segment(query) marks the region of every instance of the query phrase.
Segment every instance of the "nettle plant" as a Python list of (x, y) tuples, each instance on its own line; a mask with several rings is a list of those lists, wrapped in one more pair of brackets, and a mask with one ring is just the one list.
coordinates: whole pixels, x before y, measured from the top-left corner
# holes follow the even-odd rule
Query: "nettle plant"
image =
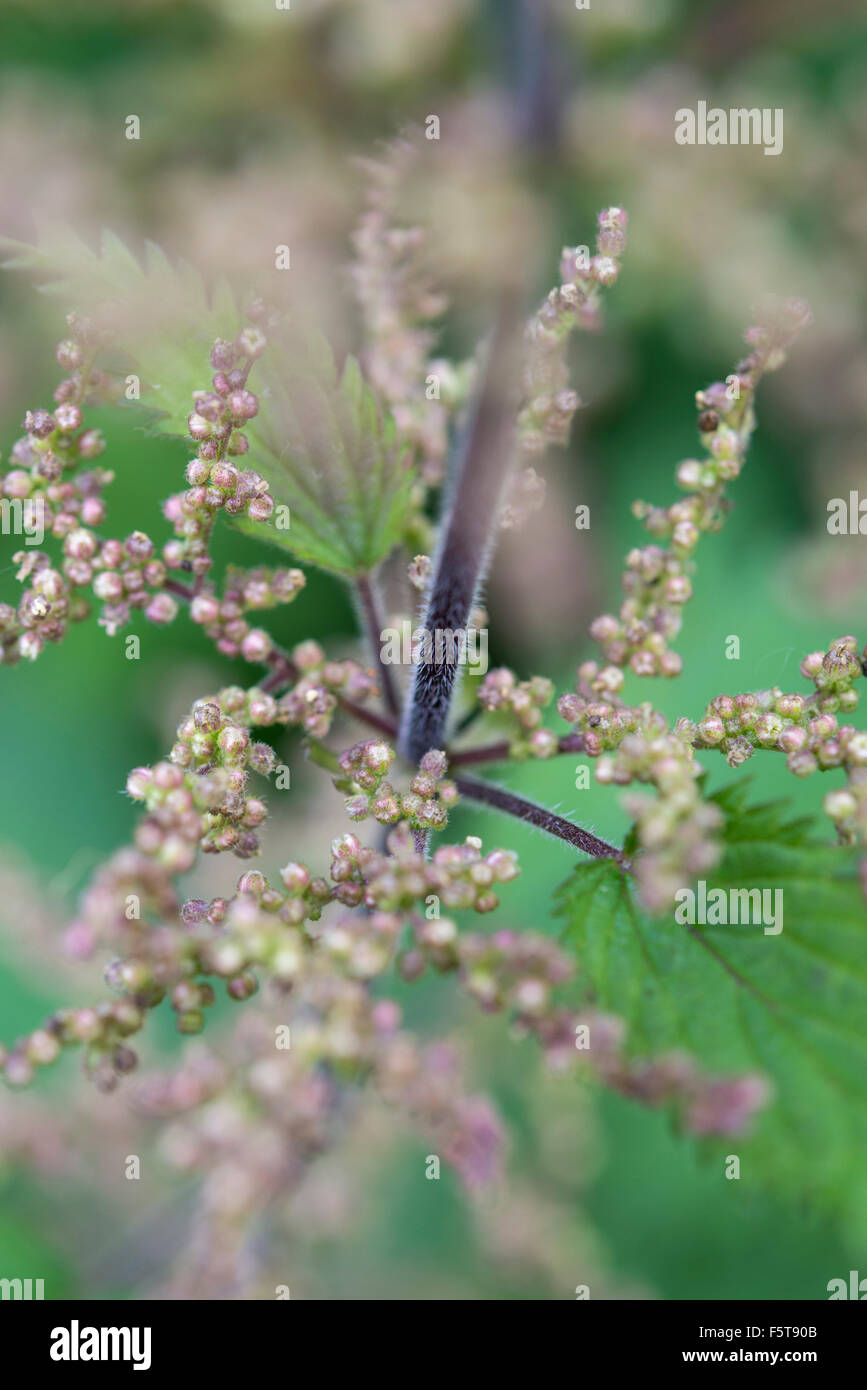
[[(245, 305), (149, 248), (142, 265), (111, 235), (97, 254), (68, 238), (30, 248), (5, 243), (13, 261), (48, 275), (73, 311), (56, 355), (66, 374), (52, 408), (29, 411), (2, 478), (3, 498), (41, 506), (47, 540), (15, 555), (24, 596), (0, 608), (1, 660), (53, 659), (53, 646), (95, 607), (108, 635), (122, 634), (134, 613), (158, 625), (192, 620), (227, 658), (243, 658), (254, 668), (249, 684), (206, 692), (192, 705), (163, 761), (131, 771), (125, 787), (142, 811), (133, 840), (95, 873), (65, 940), (75, 957), (107, 957), (104, 1001), (60, 1010), (1, 1054), (6, 1082), (20, 1087), (68, 1048), (82, 1048), (87, 1074), (105, 1091), (138, 1065), (131, 1042), (166, 998), (184, 1035), (200, 1033), (217, 986), (252, 1010), (234, 1036), (135, 1086), (139, 1106), (172, 1119), (175, 1161), (202, 1173), (210, 1215), (241, 1226), (346, 1133), (347, 1118), (369, 1093), (404, 1107), (471, 1189), (499, 1172), (503, 1128), (489, 1100), (464, 1093), (456, 1050), (408, 1034), (387, 982), (449, 972), (482, 1009), (508, 1015), (513, 1035), (534, 1037), (553, 1069), (586, 1076), (648, 1106), (667, 1106), (687, 1132), (737, 1148), (747, 1176), (849, 1202), (865, 1141), (865, 919), (857, 863), (867, 838), (867, 735), (849, 723), (864, 667), (855, 637), (845, 635), (803, 658), (804, 687), (715, 695), (700, 716), (669, 721), (634, 693), (642, 679), (678, 677), (677, 639), (700, 538), (723, 525), (754, 426), (754, 396), (763, 373), (777, 368), (808, 311), (794, 301), (747, 333), (748, 353), (728, 378), (697, 394), (700, 455), (677, 465), (680, 501), (633, 507), (649, 538), (627, 556), (622, 606), (590, 625), (601, 656), (581, 661), (575, 689), (556, 696), (551, 679), (492, 669), (475, 686), (476, 719), (454, 719), (464, 633), (486, 621), (477, 604), (498, 533), (538, 505), (545, 490), (534, 466), (549, 444), (565, 444), (577, 403), (565, 361), (570, 333), (600, 328), (600, 298), (618, 278), (628, 219), (616, 206), (599, 214), (595, 253), (566, 248), (559, 283), (520, 332), (518, 296), (505, 295), (492, 338), (470, 363), (432, 357), (442, 301), (427, 279), (421, 231), (394, 225), (393, 196), (405, 149), (396, 145), (393, 160), (369, 167), (368, 201), (355, 237), (354, 280), (366, 342), (340, 369), (322, 336), (290, 325), (259, 299)], [(91, 405), (131, 394), (159, 412), (157, 427), (192, 441), (185, 488), (162, 504), (170, 538), (151, 523), (121, 539), (108, 532), (103, 438), (86, 420)], [(492, 807), (562, 840), (576, 861), (551, 910), (561, 940), (504, 926), (472, 931), (452, 914), (496, 913), (520, 867), (513, 849), (448, 839), (455, 805)], [(252, 866), (268, 809), (261, 793), (279, 765), (272, 737), (292, 726), (354, 823), (315, 862)], [(600, 783), (624, 789), (633, 826), (622, 848), (466, 769), (560, 757), (571, 785), (576, 752), (590, 760)], [(343, 576), (355, 591), (367, 655), (337, 661), (314, 639), (283, 651), (260, 623), (265, 611), (304, 597), (306, 564)], [(762, 751), (780, 754), (795, 777), (838, 769), (846, 779), (824, 798), (838, 845), (776, 804), (750, 805), (744, 783), (709, 796), (698, 752), (717, 750), (734, 769)], [(748, 920), (682, 926), (674, 918), (676, 894), (700, 880), (728, 889), (783, 889), (786, 929), (770, 938)], [(399, 679), (382, 652), (381, 573), (403, 571), (407, 620), (421, 592), (424, 631), (447, 638)], [(209, 543), (220, 518), (285, 551), (293, 565), (214, 572)], [(232, 854), (244, 862), (232, 897), (184, 898), (182, 878), (206, 855)], [(149, 328), (147, 304), (177, 304), (192, 326), (177, 334)], [(213, 1105), (228, 1093), (243, 1107), (244, 1129), (213, 1123)], [(457, 439), (437, 529), (428, 521)]]

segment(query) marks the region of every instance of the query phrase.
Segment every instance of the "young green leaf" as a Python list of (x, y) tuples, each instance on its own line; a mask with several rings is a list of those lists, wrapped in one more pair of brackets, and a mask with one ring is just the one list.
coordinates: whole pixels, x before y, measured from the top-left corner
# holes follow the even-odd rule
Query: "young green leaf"
[(718, 870), (707, 881), (707, 891), (745, 889), (771, 890), (766, 906), (781, 913), (782, 931), (767, 935), (762, 924), (733, 924), (733, 911), (727, 910), (728, 925), (680, 925), (673, 916), (650, 919), (638, 904), (628, 875), (610, 860), (581, 864), (558, 892), (558, 911), (568, 919), (564, 938), (579, 959), (587, 993), (603, 1007), (623, 1016), (629, 1025), (629, 1048), (646, 1055), (683, 1047), (710, 1071), (760, 1071), (774, 1084), (774, 1098), (757, 1119), (750, 1135), (727, 1140), (729, 1150), (740, 1155), (742, 1180), (769, 1179), (778, 1190), (808, 1194), (862, 1222), (867, 1220), (867, 1175), (864, 1168), (867, 1125), (867, 914), (850, 853), (815, 841), (809, 822), (789, 820), (781, 803), (748, 808), (742, 786), (712, 798), (726, 813), (726, 853)]
[(250, 464), (268, 480), (276, 506), (272, 522), (255, 530), (303, 559), (347, 576), (367, 574), (384, 558), (399, 538), (411, 499), (414, 474), (398, 442), (392, 418), (379, 409), (355, 359), (349, 356), (340, 375), (328, 342), (321, 334), (310, 333), (275, 339), (257, 366), (260, 412), (248, 429), (251, 446)]
[(183, 262), (173, 266), (161, 248), (148, 241), (142, 265), (114, 232), (103, 230), (99, 252), (92, 249), (65, 223), (39, 227), (35, 246), (0, 237), (0, 254), (7, 253), (2, 266), (33, 271), (41, 279), (40, 289), (61, 299), (65, 312), (74, 311), (95, 319), (108, 334), (111, 347), (125, 357), (140, 380), (141, 403), (156, 413), (151, 426), (157, 432), (186, 436), (193, 391), (208, 386), (208, 353), (216, 337), (234, 339), (242, 323), (233, 295), (224, 280), (218, 283), (210, 295), (200, 273)]
[[(411, 500), (413, 477), (390, 416), (380, 411), (355, 359), (349, 356), (339, 375), (329, 344), (321, 334), (269, 331), (267, 351), (257, 364), (253, 386), (260, 398), (260, 412), (246, 431), (253, 449), (245, 462), (268, 479), (276, 507), (271, 523), (237, 521), (240, 528), (292, 552), (299, 558), (346, 576), (368, 574), (388, 553), (400, 535)], [(143, 265), (113, 232), (103, 231), (99, 252), (86, 245), (69, 226), (40, 228), (35, 247), (0, 237), (0, 253), (7, 252), (6, 267), (32, 270), (44, 278), (41, 288), (62, 298), (65, 308), (95, 317), (108, 333), (111, 345), (129, 360), (140, 379), (141, 403), (156, 413), (155, 430), (185, 436), (194, 392), (208, 386), (208, 355), (215, 338), (234, 339), (242, 323), (233, 295), (224, 281), (209, 295), (200, 273), (182, 263), (174, 267), (159, 247), (147, 242)]]

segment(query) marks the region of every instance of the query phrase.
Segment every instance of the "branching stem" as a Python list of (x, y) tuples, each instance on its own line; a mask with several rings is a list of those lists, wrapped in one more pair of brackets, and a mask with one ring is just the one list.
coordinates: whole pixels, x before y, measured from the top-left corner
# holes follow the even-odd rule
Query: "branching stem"
[[(495, 743), (449, 752), (448, 757), (450, 768), (482, 763), (507, 761), (510, 756), (510, 743), (504, 740)], [(558, 740), (558, 753), (582, 752), (584, 744), (583, 735), (576, 733), (563, 736)]]
[(396, 724), (399, 719), (400, 709), (393, 671), (383, 660), (382, 647), (383, 620), (376, 592), (369, 576), (358, 576), (355, 583), (369, 642), (378, 669), (385, 704)]
[(568, 820), (538, 805), (504, 789), (487, 782), (468, 777), (457, 777), (456, 784), (461, 795), (507, 813), (530, 824), (594, 857), (615, 859), (625, 870), (630, 867), (624, 857), (622, 850), (602, 840)]

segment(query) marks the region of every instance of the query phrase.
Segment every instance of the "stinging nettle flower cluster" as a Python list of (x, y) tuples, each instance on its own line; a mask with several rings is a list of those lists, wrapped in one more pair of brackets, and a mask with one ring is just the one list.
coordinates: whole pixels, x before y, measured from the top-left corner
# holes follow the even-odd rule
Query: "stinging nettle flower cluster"
[[(823, 802), (842, 843), (867, 854), (867, 734), (850, 725), (867, 652), (848, 634), (806, 657), (800, 669), (812, 692), (762, 691), (713, 696), (701, 718), (670, 721), (628, 691), (635, 680), (679, 675), (678, 638), (700, 539), (724, 523), (755, 425), (754, 394), (763, 374), (780, 366), (808, 311), (797, 301), (747, 333), (749, 352), (729, 377), (697, 394), (700, 453), (676, 466), (679, 501), (633, 508), (649, 539), (627, 555), (621, 607), (590, 624), (602, 657), (579, 662), (575, 690), (558, 694), (550, 678), (494, 668), (475, 687), (478, 719), (454, 731), (447, 717), (457, 677), (411, 672), (409, 690), (381, 660), (380, 566), (402, 545), (406, 621), (423, 590), (432, 631), (465, 629), (478, 600), (483, 557), (468, 579), (444, 568), (469, 523), (490, 538), (543, 504), (542, 457), (549, 445), (565, 445), (579, 400), (569, 381), (566, 346), (573, 331), (600, 329), (602, 301), (619, 276), (628, 218), (619, 206), (599, 213), (595, 252), (564, 248), (559, 283), (520, 331), (521, 369), (496, 459), (474, 453), (469, 396), (484, 396), (484, 354), (467, 363), (434, 358), (434, 323), (446, 305), (429, 280), (422, 229), (394, 226), (398, 182), (417, 151), (402, 139), (368, 170), (367, 204), (356, 234), (353, 277), (366, 339), (340, 374), (327, 346), (308, 336), (297, 360), (282, 358), (288, 339), (275, 309), (253, 300), (233, 331), (201, 345), (202, 377), (188, 392), (186, 486), (163, 503), (166, 539), (141, 529), (116, 540), (107, 531), (112, 472), (96, 463), (109, 448), (85, 419), (88, 407), (118, 398), (119, 385), (99, 363), (110, 342), (100, 324), (74, 312), (56, 355), (65, 372), (52, 410), (29, 410), (0, 484), (4, 498), (42, 502), (49, 548), (16, 553), (21, 601), (0, 606), (0, 660), (34, 659), (92, 610), (110, 638), (139, 613), (157, 625), (188, 616), (221, 655), (261, 669), (248, 686), (231, 685), (195, 700), (162, 761), (130, 771), (125, 790), (140, 810), (133, 841), (94, 873), (64, 943), (78, 961), (103, 956), (107, 1000), (61, 1011), (0, 1052), (5, 1081), (19, 1087), (74, 1046), (99, 1089), (112, 1090), (135, 1069), (148, 1016), (166, 1001), (183, 1036), (200, 1033), (218, 990), (248, 1008), (222, 1053), (188, 1053), (175, 1071), (130, 1082), (142, 1110), (171, 1120), (165, 1143), (179, 1168), (223, 1174), (207, 1190), (212, 1209), (239, 1222), (300, 1181), (315, 1156), (340, 1142), (347, 1098), (365, 1087), (412, 1117), (472, 1190), (498, 1176), (503, 1160), (504, 1128), (489, 1100), (466, 1094), (455, 1049), (412, 1037), (387, 982), (450, 974), (482, 1011), (506, 1013), (517, 1036), (532, 1036), (555, 1071), (578, 1069), (641, 1103), (669, 1106), (696, 1135), (737, 1134), (771, 1098), (772, 1089), (757, 1072), (713, 1073), (678, 1048), (636, 1057), (623, 1020), (575, 993), (575, 970), (565, 951), (542, 933), (467, 930), (458, 914), (504, 914), (519, 867), (514, 850), (484, 846), (476, 835), (443, 842), (453, 807), (494, 806), (610, 863), (646, 910), (664, 912), (681, 887), (714, 869), (724, 852), (725, 814), (705, 794), (699, 753), (716, 749), (734, 769), (762, 750), (781, 752), (795, 777), (840, 768), (847, 780)], [(256, 867), (281, 734), (297, 729), (313, 766), (334, 783), (336, 812), (361, 827), (332, 838), (319, 863)], [(579, 751), (592, 761), (599, 784), (623, 789), (634, 828), (622, 850), (495, 784), (465, 775), (468, 764), (559, 758)], [(266, 615), (304, 595), (306, 564), (315, 562), (350, 580), (370, 647), (338, 658), (312, 637), (285, 651), (268, 632)], [(492, 471), (487, 517), (462, 514), (460, 481), (435, 536), (424, 506), (444, 478), (450, 433), (470, 431), (463, 468)], [(220, 520), (282, 547), (292, 565), (215, 568), (210, 545)], [(229, 854), (246, 863), (231, 897), (184, 898), (178, 881), (208, 855)], [(233, 1146), (205, 1121), (216, 1095), (257, 1115), (256, 1141)], [(419, 759), (407, 753), (414, 729), (440, 728)], [(283, 506), (294, 513), (284, 535), (274, 521)], [(292, 1038), (284, 1053), (273, 1038), (282, 1026)]]

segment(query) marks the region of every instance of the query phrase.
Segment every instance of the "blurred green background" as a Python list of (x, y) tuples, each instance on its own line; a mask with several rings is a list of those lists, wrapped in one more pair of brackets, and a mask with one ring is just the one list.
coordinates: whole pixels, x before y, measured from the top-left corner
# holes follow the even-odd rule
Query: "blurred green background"
[[(714, 693), (776, 684), (798, 688), (801, 655), (856, 627), (864, 612), (864, 540), (825, 536), (826, 500), (863, 480), (867, 348), (863, 328), (867, 217), (867, 15), (850, 5), (601, 2), (584, 13), (552, 3), (563, 89), (565, 144), (555, 167), (537, 171), (550, 285), (561, 244), (589, 241), (597, 208), (621, 202), (631, 214), (622, 281), (607, 297), (605, 333), (575, 347), (575, 383), (585, 402), (567, 455), (544, 463), (549, 499), (518, 538), (504, 543), (488, 587), (492, 661), (550, 674), (570, 689), (590, 616), (615, 604), (622, 556), (641, 534), (628, 509), (634, 497), (670, 501), (675, 463), (695, 450), (693, 393), (733, 368), (752, 307), (765, 290), (810, 299), (816, 322), (782, 374), (761, 389), (758, 434), (725, 531), (705, 541), (682, 639), (683, 678), (651, 694), (668, 715), (699, 714)], [(48, 10), (6, 2), (3, 19), (0, 155), (4, 234), (32, 237), (34, 217), (68, 220), (87, 236), (110, 224), (137, 245), (146, 234), (206, 269), (242, 278), (279, 241), (322, 243), (310, 283), (327, 319), (338, 314), (359, 187), (349, 158), (432, 111), (467, 122), (489, 102), (509, 100), (509, 4), (308, 3), (279, 14), (262, 0), (215, 3), (71, 3)], [(474, 1021), (440, 982), (401, 992), (411, 1023), (433, 1035), (455, 1026), (476, 1039), (479, 1070), (512, 1124), (514, 1168), (540, 1204), (555, 1201), (574, 1214), (575, 1232), (561, 1263), (499, 1260), (476, 1238), (465, 1200), (450, 1182), (419, 1184), (400, 1144), (368, 1175), (358, 1221), (313, 1247), (320, 1297), (570, 1298), (585, 1260), (613, 1297), (824, 1298), (826, 1282), (864, 1259), (846, 1236), (803, 1210), (721, 1180), (695, 1145), (677, 1141), (665, 1117), (543, 1081), (528, 1044), (515, 1050), (496, 1020)], [(131, 834), (134, 810), (121, 791), (128, 768), (160, 757), (190, 699), (215, 685), (248, 680), (183, 618), (165, 631), (137, 622), (143, 657), (136, 664), (92, 622), (80, 625), (35, 664), (3, 670), (0, 1035), (7, 1042), (71, 996), (69, 978), (27, 940), (17, 881), (24, 874), (61, 922), (93, 868)], [(45, 1275), (55, 1296), (135, 1296), (136, 1279), (77, 1258), (86, 1219), (108, 1239), (84, 1176), (38, 1176), (11, 1158), (0, 1169), (0, 1274)], [(61, 310), (17, 274), (0, 279), (0, 446), (6, 457), (25, 410), (50, 402)], [(108, 494), (111, 534), (141, 526), (162, 538), (158, 501), (180, 485), (186, 447), (146, 436), (130, 413), (95, 411), (117, 479)], [(504, 920), (556, 933), (545, 906), (572, 863), (565, 848), (495, 817), (461, 811), (454, 828), (519, 850), (524, 874), (504, 898)], [(672, 138), (673, 111), (701, 96), (719, 104), (785, 107), (785, 151), (775, 160), (756, 150), (679, 150)], [(502, 780), (613, 838), (626, 826), (614, 797), (594, 788), (577, 792), (569, 759), (500, 770)], [(284, 645), (312, 635), (343, 652), (355, 631), (352, 605), (337, 582), (312, 574), (305, 595), (267, 624)], [(762, 796), (789, 795), (801, 810), (817, 810), (825, 786), (796, 782), (771, 758), (752, 765)], [(292, 806), (281, 812), (280, 836), (303, 836), (310, 771), (288, 733), (280, 751), (293, 770)], [(548, 1164), (545, 1134), (573, 1107), (584, 1130), (572, 1163)], [(214, 549), (219, 562), (263, 559), (255, 545), (223, 530)], [(67, 1057), (35, 1091), (62, 1103), (77, 1064)], [(14, 602), (13, 538), (3, 537), (2, 598)], [(78, 975), (73, 999), (99, 997), (98, 969)], [(123, 118), (140, 113), (142, 142), (123, 141)], [(574, 506), (591, 504), (591, 531), (574, 531)], [(167, 1023), (144, 1060), (175, 1046)], [(733, 777), (719, 759), (708, 763), (714, 787)], [(739, 662), (724, 658), (729, 634), (742, 642)], [(166, 1202), (184, 1186), (166, 1176)]]

